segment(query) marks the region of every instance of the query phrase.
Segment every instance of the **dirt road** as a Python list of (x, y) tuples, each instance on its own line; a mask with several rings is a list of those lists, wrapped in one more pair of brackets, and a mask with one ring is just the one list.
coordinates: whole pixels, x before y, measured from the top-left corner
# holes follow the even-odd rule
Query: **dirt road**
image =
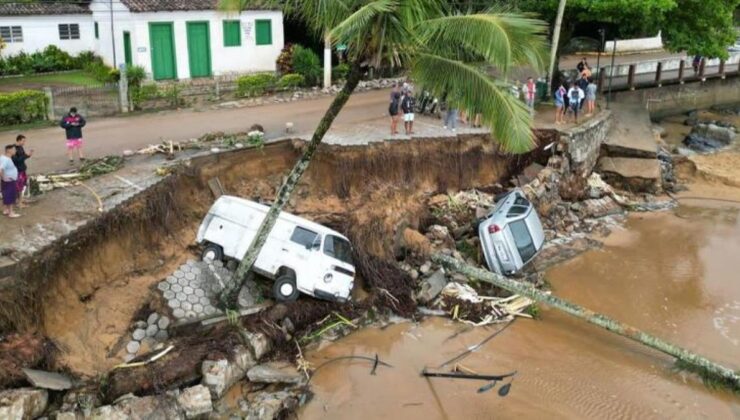
[[(247, 131), (252, 124), (259, 123), (265, 128), (267, 138), (283, 137), (286, 122), (293, 122), (295, 134), (311, 133), (330, 104), (332, 97), (318, 99), (289, 103), (273, 104), (249, 108), (194, 111), (196, 110), (168, 111), (142, 115), (107, 118), (90, 118), (84, 130), (85, 150), (89, 156), (102, 156), (108, 154), (118, 154), (127, 149), (133, 150), (167, 139), (175, 141), (198, 137), (205, 133), (217, 131), (230, 132)], [(28, 138), (28, 149), (34, 149), (35, 153), (29, 164), (30, 173), (49, 172), (69, 167), (65, 154), (64, 132), (60, 127), (24, 131)], [(335, 122), (343, 125), (363, 123), (387, 115), (388, 90), (354, 94)], [(19, 131), (9, 131), (0, 134), (0, 143), (11, 144)]]

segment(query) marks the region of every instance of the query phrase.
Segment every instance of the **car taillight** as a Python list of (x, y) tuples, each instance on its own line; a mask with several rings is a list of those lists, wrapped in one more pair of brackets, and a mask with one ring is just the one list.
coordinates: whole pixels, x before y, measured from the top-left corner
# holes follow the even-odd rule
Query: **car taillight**
[(488, 230), (489, 234), (494, 234), (501, 231), (501, 228), (497, 225), (493, 224), (488, 227)]

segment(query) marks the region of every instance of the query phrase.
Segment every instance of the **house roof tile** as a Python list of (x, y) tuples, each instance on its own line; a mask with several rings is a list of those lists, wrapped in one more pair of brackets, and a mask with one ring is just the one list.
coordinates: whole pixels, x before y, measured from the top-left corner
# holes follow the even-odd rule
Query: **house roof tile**
[(90, 14), (91, 12), (87, 4), (80, 2), (73, 3), (51, 2), (34, 2), (30, 3), (22, 2), (6, 2), (4, 1), (0, 3), (0, 16), (44, 15), (58, 15), (81, 14)]
[[(149, 12), (172, 11), (189, 11), (212, 10), (217, 8), (219, 0), (120, 0), (131, 12)], [(261, 7), (250, 7), (250, 10), (261, 10), (272, 9), (269, 7)]]

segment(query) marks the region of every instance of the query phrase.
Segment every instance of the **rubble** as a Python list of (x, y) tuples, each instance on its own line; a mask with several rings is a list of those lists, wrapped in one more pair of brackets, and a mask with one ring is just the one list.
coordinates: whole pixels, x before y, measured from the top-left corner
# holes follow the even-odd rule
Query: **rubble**
[(265, 392), (260, 392), (250, 395), (248, 404), (248, 408), (245, 419), (250, 420), (277, 419), (281, 417), (281, 413), (286, 412), (294, 411), (300, 404), (302, 392), (280, 391), (275, 393)]
[(177, 401), (184, 412), (185, 418), (189, 419), (198, 418), (210, 413), (213, 411), (211, 396), (209, 389), (202, 385), (199, 385), (184, 389), (181, 394), (177, 397)]
[[(447, 283), (447, 279), (443, 269), (439, 269), (428, 277), (422, 280), (421, 288), (417, 296), (417, 300), (422, 303), (430, 302), (440, 294)], [(424, 266), (422, 266), (421, 272), (424, 273)]]
[(201, 369), (203, 377), (202, 382), (209, 390), (213, 399), (218, 400), (235, 384), (246, 376), (248, 370), (257, 364), (257, 362), (249, 349), (243, 346), (239, 346), (233, 350), (233, 355), (232, 360), (225, 359), (213, 360), (207, 360), (203, 362)]
[(45, 412), (48, 402), (49, 396), (47, 391), (42, 389), (26, 388), (20, 388), (18, 389), (13, 389), (0, 392), (0, 419), (15, 420), (28, 420), (38, 418)]
[(706, 123), (698, 123), (694, 125), (690, 134), (684, 138), (683, 143), (691, 150), (702, 153), (708, 153), (727, 146), (731, 144), (735, 139), (737, 135), (736, 128), (732, 125), (715, 122), (710, 122)]
[(73, 387), (73, 381), (68, 377), (58, 373), (27, 369), (22, 369), (28, 381), (35, 387), (40, 388), (60, 391), (69, 389)]
[(297, 384), (302, 382), (307, 378), (297, 371), (294, 365), (280, 362), (271, 362), (259, 365), (253, 367), (247, 372), (247, 376), (251, 382), (260, 383), (274, 383)]

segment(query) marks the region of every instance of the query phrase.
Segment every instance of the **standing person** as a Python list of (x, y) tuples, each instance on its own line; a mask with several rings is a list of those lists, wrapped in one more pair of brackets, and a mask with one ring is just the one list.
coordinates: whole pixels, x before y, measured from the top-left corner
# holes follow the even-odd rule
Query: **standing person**
[(394, 85), (393, 91), (391, 92), (389, 109), (389, 113), (391, 120), (391, 135), (399, 134), (398, 133), (397, 129), (400, 112), (401, 94), (398, 89), (398, 85)]
[(700, 65), (702, 60), (702, 56), (698, 55), (693, 56), (692, 65), (694, 71), (694, 75), (697, 75), (700, 69)]
[(26, 152), (24, 148), (26, 142), (26, 138), (23, 134), (16, 136), (15, 155), (11, 158), (18, 172), (17, 183), (18, 207), (22, 208), (26, 207), (23, 201), (23, 194), (27, 184), (27, 169), (26, 160), (30, 158), (33, 154), (33, 150)]
[(583, 72), (585, 68), (589, 67), (587, 62), (587, 58), (586, 57), (582, 57), (581, 61), (577, 64), (576, 68), (577, 68), (579, 75)]
[(578, 121), (577, 120), (578, 112), (585, 95), (584, 91), (575, 83), (571, 83), (571, 87), (568, 91), (567, 95), (569, 99), (570, 108), (573, 112), (574, 116), (574, 121), (577, 125)]
[(458, 109), (451, 104), (448, 103), (448, 108), (445, 120), (444, 129), (451, 129), (452, 133), (456, 131), (458, 115)]
[(555, 124), (561, 124), (565, 123), (564, 117), (565, 111), (564, 106), (567, 92), (562, 82), (560, 82), (554, 94), (554, 100), (556, 108)]
[(590, 68), (587, 64), (582, 71), (581, 70), (580, 74), (582, 78), (584, 76), (588, 78), (592, 76), (592, 72)]
[(72, 107), (67, 115), (64, 116), (60, 122), (60, 126), (65, 129), (67, 153), (70, 165), (74, 163), (74, 152), (76, 149), (80, 163), (85, 160), (82, 150), (83, 142), (82, 129), (86, 124), (84, 117), (77, 113), (77, 107)]
[(597, 90), (597, 86), (593, 78), (590, 78), (586, 90), (587, 112), (586, 116), (590, 116), (594, 113), (595, 107), (595, 103)]
[(404, 115), (404, 120), (405, 134), (409, 135), (413, 134), (414, 111), (415, 107), (415, 99), (411, 90), (407, 89), (404, 95), (401, 103), (401, 107)]
[(530, 114), (534, 115), (534, 108), (536, 93), (536, 87), (532, 77), (529, 77), (526, 82), (526, 83), (523, 87), (524, 97), (526, 104), (530, 111)]
[[(582, 74), (581, 78), (577, 80), (577, 84), (580, 89), (585, 93), (586, 90), (589, 83), (588, 77), (584, 74)], [(585, 103), (585, 101), (581, 101), (579, 110), (580, 109), (582, 110)]]
[(12, 218), (17, 218), (21, 216), (14, 212), (13, 207), (17, 198), (17, 184), (18, 172), (13, 162), (12, 158), (15, 154), (15, 145), (11, 144), (4, 147), (4, 154), (0, 158), (0, 187), (2, 192), (3, 206), (3, 215)]

